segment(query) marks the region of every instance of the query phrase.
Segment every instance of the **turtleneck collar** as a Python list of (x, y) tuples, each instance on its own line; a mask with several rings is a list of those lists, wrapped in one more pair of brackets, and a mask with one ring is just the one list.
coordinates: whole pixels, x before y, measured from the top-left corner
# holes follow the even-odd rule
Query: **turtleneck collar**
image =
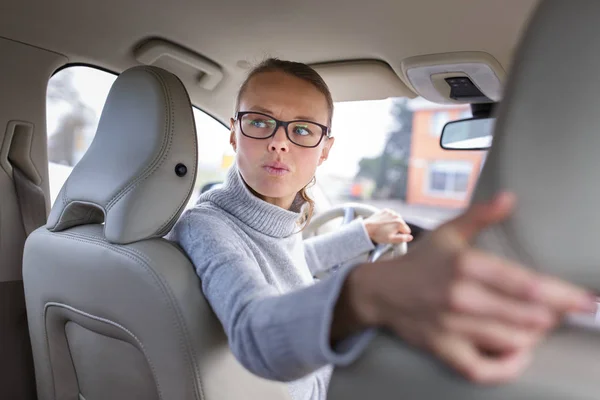
[(229, 171), (222, 187), (210, 190), (198, 198), (198, 204), (204, 202), (212, 202), (238, 219), (249, 226), (271, 237), (287, 237), (295, 233), (299, 230), (298, 222), (301, 217), (302, 207), (304, 202), (301, 196), (297, 196), (290, 210), (287, 210), (264, 201), (252, 193), (245, 183), (235, 163)]

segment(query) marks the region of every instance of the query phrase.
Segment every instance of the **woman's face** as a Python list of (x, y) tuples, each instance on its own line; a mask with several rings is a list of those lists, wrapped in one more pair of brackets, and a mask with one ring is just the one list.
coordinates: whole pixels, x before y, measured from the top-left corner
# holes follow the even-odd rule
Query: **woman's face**
[[(301, 147), (289, 141), (286, 135), (284, 127), (279, 127), (274, 136), (267, 139), (255, 139), (244, 136), (240, 129), (239, 123), (231, 119), (231, 142), (236, 154), (237, 164), (246, 184), (262, 199), (276, 205), (286, 208), (290, 207), (297, 193), (311, 181), (318, 166), (327, 159), (329, 151), (333, 143), (333, 138), (324, 138), (316, 148)], [(288, 74), (278, 71), (257, 74), (249, 81), (247, 87), (240, 100), (239, 111), (253, 111), (266, 114), (283, 121), (306, 120), (328, 126), (329, 114), (326, 97), (310, 83)]]

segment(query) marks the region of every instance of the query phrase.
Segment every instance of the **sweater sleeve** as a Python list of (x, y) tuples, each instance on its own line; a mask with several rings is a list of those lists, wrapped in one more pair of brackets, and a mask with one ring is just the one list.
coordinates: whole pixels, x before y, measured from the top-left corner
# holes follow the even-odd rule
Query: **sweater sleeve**
[(283, 381), (296, 380), (328, 364), (347, 365), (357, 358), (373, 335), (372, 329), (345, 339), (332, 347), (329, 339), (334, 307), (345, 278), (352, 267), (348, 267), (328, 279), (302, 289), (282, 295), (267, 282), (256, 261), (241, 239), (237, 238), (223, 221), (216, 216), (192, 211), (184, 215), (174, 228), (170, 239), (178, 242), (191, 259), (201, 280), (203, 292), (223, 326), (233, 353), (243, 366), (255, 374), (268, 379)]
[(361, 219), (357, 219), (335, 231), (304, 240), (305, 257), (310, 270), (313, 275), (320, 271), (326, 271), (337, 265), (345, 263), (357, 257), (374, 249), (375, 247), (366, 230), (364, 223)]

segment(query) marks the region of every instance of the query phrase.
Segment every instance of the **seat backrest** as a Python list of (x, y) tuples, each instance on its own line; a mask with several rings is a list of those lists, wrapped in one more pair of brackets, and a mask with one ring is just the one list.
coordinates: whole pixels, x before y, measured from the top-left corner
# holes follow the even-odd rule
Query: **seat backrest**
[[(600, 136), (597, 131), (600, 126), (600, 56), (600, 1), (571, 2), (556, 0), (543, 0), (540, 4), (525, 34), (514, 62), (496, 124), (493, 143), (475, 193), (475, 200), (487, 199), (500, 190), (509, 190), (517, 195), (517, 208), (508, 220), (483, 232), (477, 239), (477, 246), (523, 263), (543, 272), (552, 274), (600, 293), (600, 248), (598, 241), (600, 187), (596, 176), (600, 166)], [(380, 399), (519, 400), (597, 399), (600, 395), (600, 332), (594, 317), (571, 319), (538, 347), (533, 363), (523, 376), (514, 383), (493, 387), (473, 385), (431, 357), (386, 334), (381, 334), (358, 362), (347, 368), (337, 368), (333, 375), (328, 398), (350, 400), (371, 397)]]
[(190, 262), (177, 246), (163, 239), (185, 207), (195, 185), (197, 158), (196, 133), (191, 104), (185, 88), (176, 76), (158, 68), (143, 66), (125, 71), (115, 82), (106, 101), (94, 141), (61, 190), (46, 225), (30, 234), (25, 246), (23, 276), (39, 399), (115, 399), (162, 399), (166, 400), (271, 398), (284, 400), (286, 393), (283, 385), (265, 381), (246, 372), (231, 354), (222, 328), (202, 295), (200, 283)]

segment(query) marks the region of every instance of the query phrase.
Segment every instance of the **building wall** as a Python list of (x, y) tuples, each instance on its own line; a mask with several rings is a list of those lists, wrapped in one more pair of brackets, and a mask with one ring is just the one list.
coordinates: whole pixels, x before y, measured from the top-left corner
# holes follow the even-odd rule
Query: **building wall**
[[(443, 119), (439, 113), (447, 113), (449, 120), (454, 120), (464, 118), (465, 106), (454, 108), (414, 110), (413, 119), (413, 129), (411, 147), (411, 153), (408, 171), (407, 196), (407, 203), (449, 208), (463, 208), (468, 204), (484, 160), (485, 152), (479, 151), (450, 151), (442, 149), (439, 143)], [(446, 188), (464, 187), (467, 176), (466, 192), (458, 193), (452, 190), (439, 191), (431, 188), (436, 186), (432, 181), (437, 182), (437, 188), (444, 179), (440, 179), (439, 171), (449, 171), (446, 175)], [(438, 171), (438, 173), (432, 175), (432, 171)]]

